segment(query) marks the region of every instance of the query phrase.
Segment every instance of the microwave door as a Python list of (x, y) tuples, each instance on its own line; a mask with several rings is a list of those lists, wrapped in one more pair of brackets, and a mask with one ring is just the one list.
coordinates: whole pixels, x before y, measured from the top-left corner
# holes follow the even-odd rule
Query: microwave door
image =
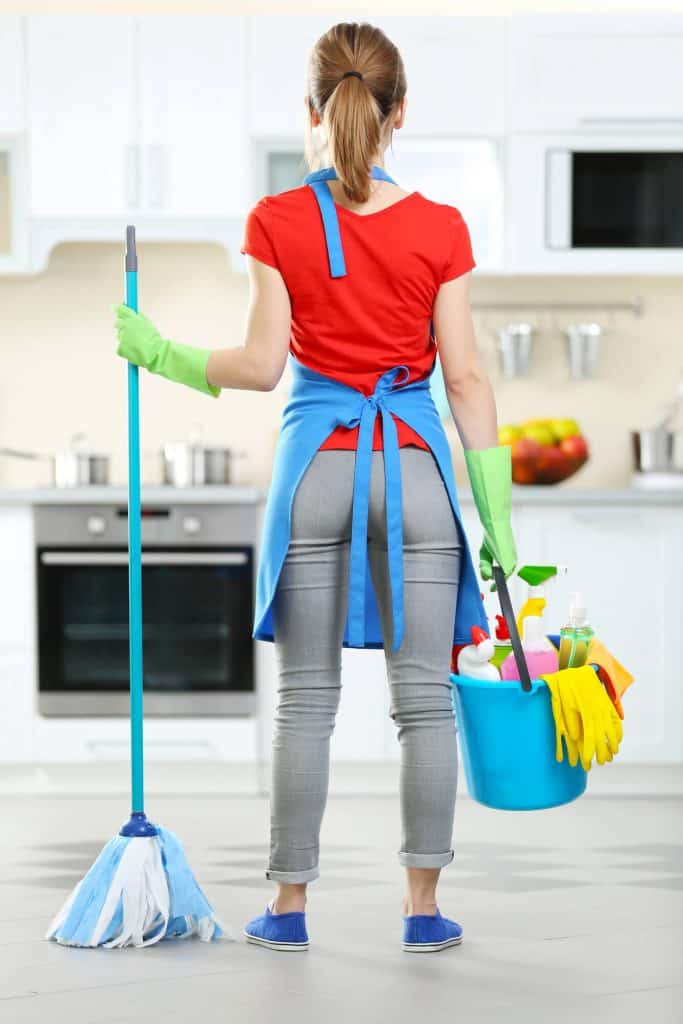
[(683, 151), (679, 150), (585, 150), (571, 152), (571, 244), (573, 249), (590, 248), (596, 249), (683, 248)]
[(546, 235), (545, 240), (546, 248), (553, 250), (569, 250), (572, 245), (572, 232), (571, 228), (572, 218), (572, 153), (566, 149), (551, 149), (546, 152), (546, 176), (545, 217)]

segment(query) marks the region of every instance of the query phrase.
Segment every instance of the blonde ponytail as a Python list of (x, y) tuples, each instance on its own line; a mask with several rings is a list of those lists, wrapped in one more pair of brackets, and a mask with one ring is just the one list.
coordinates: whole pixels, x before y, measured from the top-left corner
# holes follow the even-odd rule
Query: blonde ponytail
[[(310, 105), (317, 110), (326, 133), (329, 156), (348, 199), (358, 203), (366, 202), (370, 193), (370, 168), (379, 149), (386, 120), (405, 95), (406, 83), (402, 59), (397, 49), (380, 29), (365, 23), (341, 23), (332, 27), (315, 43), (309, 63), (308, 90)], [(315, 163), (309, 128), (306, 151), (309, 167)]]

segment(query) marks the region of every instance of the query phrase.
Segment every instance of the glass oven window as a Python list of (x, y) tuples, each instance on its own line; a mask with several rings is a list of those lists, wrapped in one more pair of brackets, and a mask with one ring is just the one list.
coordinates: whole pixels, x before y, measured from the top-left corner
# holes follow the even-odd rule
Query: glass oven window
[[(252, 623), (252, 549), (237, 552), (196, 550), (155, 552), (143, 550), (143, 666), (145, 691), (158, 693), (229, 692), (250, 691), (254, 689)], [(56, 551), (39, 550), (40, 685), (42, 690), (119, 692), (128, 690), (128, 575), (126, 551)]]
[(683, 247), (683, 151), (595, 152), (573, 151), (572, 159), (572, 248), (672, 248)]

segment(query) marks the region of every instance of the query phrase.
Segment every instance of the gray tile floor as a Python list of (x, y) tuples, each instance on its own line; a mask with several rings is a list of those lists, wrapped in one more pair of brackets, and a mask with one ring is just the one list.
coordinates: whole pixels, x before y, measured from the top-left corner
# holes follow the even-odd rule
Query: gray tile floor
[(398, 843), (398, 803), (393, 797), (330, 796), (324, 825), (321, 878), (311, 885), (307, 920), (312, 944), (307, 953), (277, 953), (244, 943), (241, 925), (264, 907), (272, 886), (264, 877), (268, 815), (268, 798), (213, 795), (205, 798), (156, 796), (148, 805), (149, 815), (180, 834), (197, 878), (238, 940), (213, 944), (168, 942), (145, 950), (80, 950), (63, 948), (42, 939), (46, 926), (72, 887), (128, 813), (122, 797), (1, 796), (3, 842), (0, 852), (0, 1020), (5, 1024), (52, 1021), (73, 1024), (132, 1024), (148, 1020), (178, 1021), (343, 1022), (544, 1022), (678, 1022), (683, 1021), (683, 805), (680, 799), (584, 797), (568, 807), (522, 815), (490, 811), (463, 798), (457, 807), (455, 860), (443, 873), (439, 907), (464, 925), (464, 945), (432, 955), (407, 954), (400, 949), (402, 877), (395, 853)]

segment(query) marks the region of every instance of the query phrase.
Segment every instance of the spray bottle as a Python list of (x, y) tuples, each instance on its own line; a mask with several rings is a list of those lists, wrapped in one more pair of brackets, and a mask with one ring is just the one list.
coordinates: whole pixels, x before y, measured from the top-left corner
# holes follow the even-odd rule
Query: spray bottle
[(588, 624), (587, 611), (582, 593), (576, 592), (572, 596), (569, 621), (561, 630), (560, 637), (559, 669), (580, 667), (586, 663), (589, 644), (594, 635), (594, 629)]
[(523, 634), (523, 622), (528, 615), (542, 617), (546, 604), (545, 588), (548, 582), (559, 575), (564, 575), (567, 571), (567, 566), (542, 566), (528, 565), (522, 567), (518, 572), (519, 577), (529, 585), (527, 599), (521, 609), (517, 618), (518, 633)]

